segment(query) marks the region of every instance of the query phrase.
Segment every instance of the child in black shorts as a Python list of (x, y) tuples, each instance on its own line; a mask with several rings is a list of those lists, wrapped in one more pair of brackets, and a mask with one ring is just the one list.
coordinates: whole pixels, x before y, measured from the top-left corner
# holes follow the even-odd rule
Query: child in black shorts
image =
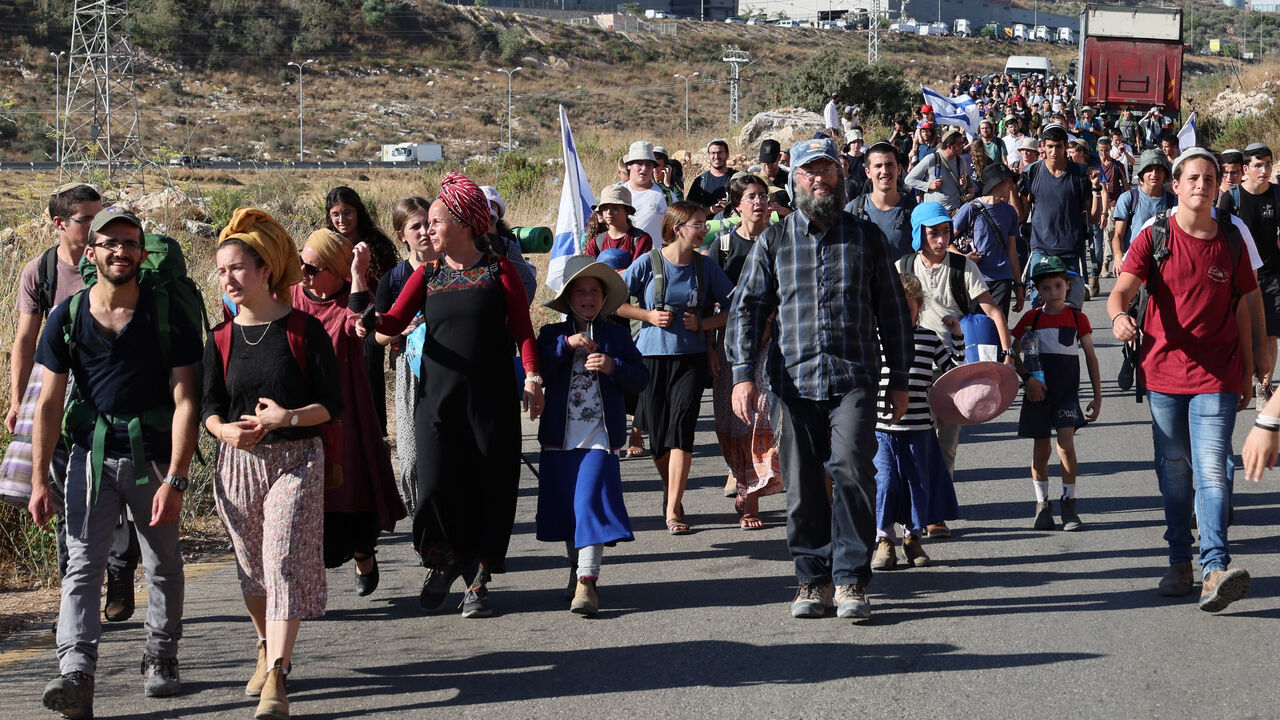
[[(1034, 528), (1040, 530), (1054, 529), (1055, 525), (1051, 504), (1048, 499), (1048, 462), (1052, 432), (1057, 431), (1057, 452), (1060, 459), (1063, 488), (1061, 503), (1062, 530), (1079, 531), (1083, 526), (1076, 511), (1075, 490), (1077, 462), (1074, 444), (1075, 429), (1098, 418), (1102, 399), (1099, 368), (1092, 340), (1089, 320), (1083, 313), (1067, 306), (1065, 301), (1069, 285), (1067, 269), (1060, 259), (1051, 257), (1034, 265), (1031, 278), (1045, 304), (1022, 315), (1012, 332), (1018, 354), (1017, 367), (1026, 389), (1019, 421), (1019, 436), (1035, 439), (1031, 471), (1037, 499)], [(1079, 404), (1079, 349), (1084, 351), (1094, 398), (1083, 414)]]

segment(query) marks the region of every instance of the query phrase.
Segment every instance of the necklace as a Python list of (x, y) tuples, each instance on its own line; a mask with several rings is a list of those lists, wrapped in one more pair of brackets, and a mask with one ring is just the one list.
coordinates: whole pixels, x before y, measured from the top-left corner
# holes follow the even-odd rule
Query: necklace
[(243, 325), (239, 325), (244, 342), (250, 346), (257, 346), (264, 340), (266, 335), (272, 327), (272, 323), (267, 323), (266, 327), (263, 331), (257, 341), (249, 341)]

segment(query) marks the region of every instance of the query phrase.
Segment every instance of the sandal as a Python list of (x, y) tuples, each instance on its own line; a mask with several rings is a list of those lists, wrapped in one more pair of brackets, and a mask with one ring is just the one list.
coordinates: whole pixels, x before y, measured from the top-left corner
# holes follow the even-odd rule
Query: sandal
[(690, 527), (682, 519), (674, 518), (667, 518), (666, 524), (669, 534), (674, 535), (687, 535), (692, 533)]
[(631, 458), (643, 457), (645, 454), (643, 435), (637, 432), (633, 432), (630, 438), (629, 444), (626, 450), (626, 457)]
[[(762, 529), (764, 525), (758, 514), (758, 498), (750, 497), (749, 498), (735, 502), (735, 509), (740, 517), (740, 529), (748, 531)], [(749, 505), (753, 507), (748, 508)]]
[(740, 528), (745, 531), (749, 531), (763, 529), (764, 525), (760, 518), (756, 514), (750, 513), (741, 514), (740, 521)]

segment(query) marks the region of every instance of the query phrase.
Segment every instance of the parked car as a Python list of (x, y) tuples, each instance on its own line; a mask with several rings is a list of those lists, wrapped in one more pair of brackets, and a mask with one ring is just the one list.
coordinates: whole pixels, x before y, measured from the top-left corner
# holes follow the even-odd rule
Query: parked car
[(725, 24), (745, 24), (745, 21), (739, 17), (734, 16), (730, 16), (725, 19)]

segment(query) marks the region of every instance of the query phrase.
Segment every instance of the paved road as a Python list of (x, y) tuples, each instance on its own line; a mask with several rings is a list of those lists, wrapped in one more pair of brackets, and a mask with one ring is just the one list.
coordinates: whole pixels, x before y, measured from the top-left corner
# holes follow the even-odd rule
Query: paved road
[[(708, 422), (704, 420), (687, 506), (696, 534), (671, 538), (663, 528), (656, 477), (649, 460), (624, 462), (624, 482), (638, 540), (606, 552), (601, 587), (602, 615), (593, 621), (569, 614), (560, 594), (567, 576), (561, 548), (533, 540), (535, 481), (525, 472), (509, 572), (492, 585), (497, 618), (464, 620), (453, 613), (423, 617), (415, 603), (422, 576), (403, 533), (387, 538), (382, 554), (383, 586), (368, 600), (353, 596), (350, 566), (330, 574), (331, 604), (325, 619), (304, 624), (291, 681), (294, 713), (305, 718), (546, 717), (1028, 717), (1248, 718), (1280, 715), (1272, 645), (1280, 612), (1280, 543), (1275, 534), (1280, 477), (1238, 487), (1233, 544), (1236, 562), (1255, 575), (1251, 595), (1216, 617), (1196, 610), (1193, 599), (1164, 600), (1153, 590), (1166, 565), (1146, 406), (1122, 396), (1109, 379), (1101, 423), (1081, 433), (1080, 507), (1088, 529), (1074, 534), (1030, 530), (1034, 500), (1028, 477), (1030, 442), (1014, 438), (1017, 407), (992, 423), (968, 432), (960, 449), (957, 483), (963, 514), (954, 539), (927, 544), (936, 566), (877, 574), (871, 588), (875, 617), (864, 626), (833, 618), (798, 622), (786, 614), (794, 583), (784, 539), (781, 496), (762, 502), (767, 530), (743, 533), (720, 489), (724, 472)], [(240, 694), (253, 662), (253, 635), (241, 606), (233, 567), (225, 565), (189, 583), (182, 661), (186, 695), (165, 701), (142, 698), (138, 670), (142, 634), (137, 621), (111, 627), (103, 638), (97, 702), (98, 717), (163, 718), (248, 718), (255, 705)], [(0, 654), (2, 717), (43, 717), (38, 693), (57, 668), (46, 629), (29, 652)], [(1099, 332), (1105, 378), (1114, 378), (1118, 353), (1108, 333)], [(1105, 306), (1096, 300), (1086, 307), (1095, 325), (1106, 327)], [(532, 451), (532, 426), (527, 426), (526, 448)]]

